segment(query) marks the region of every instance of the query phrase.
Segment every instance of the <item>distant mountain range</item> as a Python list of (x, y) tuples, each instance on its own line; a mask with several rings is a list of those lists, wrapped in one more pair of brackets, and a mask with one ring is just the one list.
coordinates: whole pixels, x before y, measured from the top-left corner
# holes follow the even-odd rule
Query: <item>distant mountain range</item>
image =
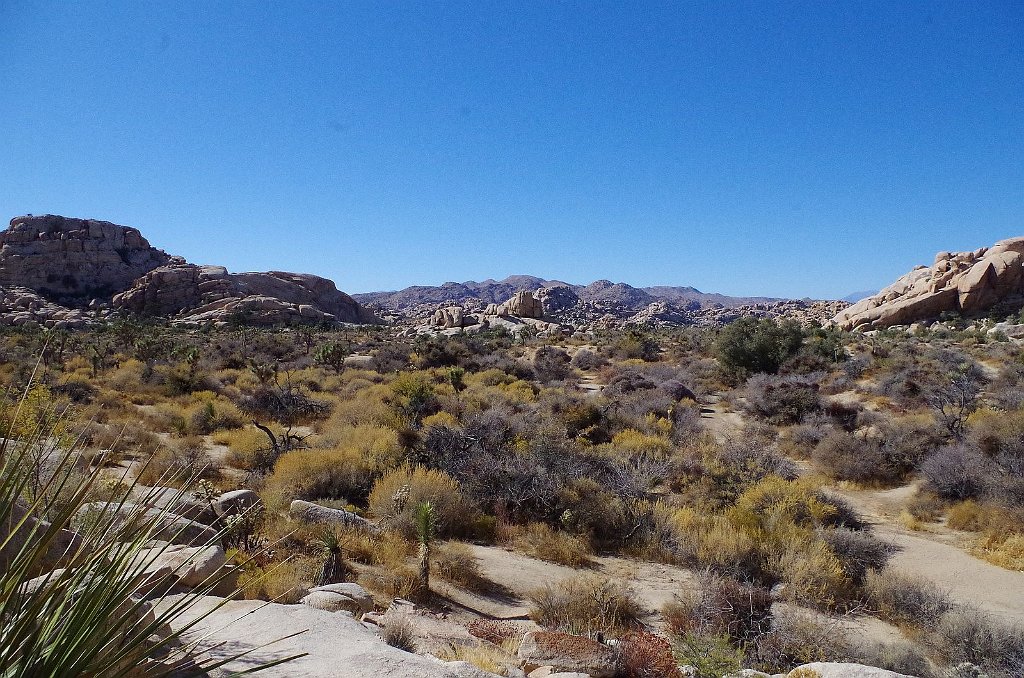
[(854, 303), (863, 299), (874, 295), (878, 293), (878, 290), (866, 290), (868, 291), (855, 292), (845, 296), (840, 299), (842, 301), (846, 301), (852, 303)]
[(783, 299), (767, 297), (736, 297), (713, 293), (705, 293), (692, 287), (680, 286), (659, 286), (639, 288), (623, 283), (613, 283), (607, 280), (599, 280), (584, 286), (526, 275), (513, 275), (499, 281), (488, 279), (483, 281), (447, 282), (437, 286), (413, 286), (397, 291), (372, 292), (352, 295), (360, 304), (373, 305), (395, 312), (407, 311), (422, 306), (460, 305), (470, 301), (485, 303), (502, 303), (519, 291), (534, 291), (540, 288), (562, 286), (570, 288), (582, 301), (637, 310), (659, 301), (669, 302), (673, 305), (695, 309), (714, 306), (735, 307), (751, 304), (776, 302)]

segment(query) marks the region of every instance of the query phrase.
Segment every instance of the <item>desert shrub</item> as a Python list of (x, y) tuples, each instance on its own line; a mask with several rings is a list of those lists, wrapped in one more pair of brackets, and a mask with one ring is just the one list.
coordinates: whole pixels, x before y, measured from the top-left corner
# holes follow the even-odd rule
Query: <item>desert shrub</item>
[(284, 604), (295, 604), (308, 593), (308, 588), (312, 584), (314, 564), (311, 559), (301, 558), (295, 558), (281, 562), (272, 563), (261, 567), (252, 562), (243, 567), (238, 579), (238, 585), (243, 594), (244, 598), (277, 602)]
[(177, 485), (198, 474), (210, 477), (215, 474), (204, 441), (197, 437), (190, 437), (163, 446), (156, 451), (146, 463), (139, 475), (139, 482), (148, 486), (170, 484)]
[(923, 678), (933, 674), (931, 664), (925, 655), (913, 645), (905, 643), (880, 644), (859, 649), (856, 655), (856, 659), (859, 663), (910, 676), (919, 676)]
[(851, 480), (864, 483), (878, 480), (886, 475), (880, 448), (876, 442), (844, 431), (833, 431), (824, 437), (814, 449), (812, 456), (816, 466), (820, 471), (833, 478), (841, 480)]
[(923, 578), (888, 571), (869, 572), (865, 579), (865, 590), (869, 604), (878, 612), (881, 617), (897, 625), (925, 629), (933, 627), (953, 606), (948, 594), (933, 583)]
[(774, 374), (778, 372), (782, 364), (800, 348), (802, 341), (802, 332), (796, 323), (789, 321), (777, 322), (772, 319), (758, 319), (746, 317), (739, 319), (723, 328), (714, 344), (714, 354), (727, 373), (741, 379), (751, 374), (762, 373)]
[(772, 673), (787, 672), (796, 667), (809, 662), (846, 660), (850, 654), (849, 642), (842, 628), (832, 619), (794, 608), (788, 608), (775, 616), (771, 630), (759, 636), (746, 647), (748, 663), (759, 670)]
[(437, 575), (447, 581), (471, 590), (485, 590), (488, 583), (481, 571), (479, 561), (467, 544), (456, 542), (447, 542), (435, 547), (433, 551), (433, 568)]
[(546, 628), (576, 635), (591, 635), (595, 633), (624, 632), (641, 626), (644, 610), (623, 583), (611, 579), (594, 575), (580, 575), (555, 584), (550, 584), (529, 594), (531, 604), (530, 619)]
[(738, 672), (744, 665), (744, 652), (731, 644), (727, 635), (702, 635), (694, 633), (685, 633), (677, 638), (673, 646), (675, 658), (680, 665), (688, 665), (694, 667), (695, 678), (718, 678)]
[(991, 467), (991, 462), (974, 448), (964, 444), (954, 444), (943, 447), (922, 463), (920, 469), (926, 488), (943, 498), (951, 500), (963, 500), (980, 497), (985, 490), (989, 478), (997, 473)]
[(816, 381), (813, 377), (793, 376), (779, 377), (760, 373), (748, 379), (745, 390), (746, 410), (774, 425), (796, 424), (809, 414), (820, 410), (822, 406)]
[(582, 371), (586, 371), (597, 370), (604, 366), (607, 362), (603, 357), (596, 353), (587, 349), (579, 349), (573, 356), (570, 365)]
[(564, 350), (549, 346), (543, 346), (536, 351), (532, 363), (534, 372), (538, 380), (545, 383), (560, 381), (564, 380), (571, 374), (570, 357)]
[(845, 605), (856, 593), (853, 582), (847, 575), (842, 562), (826, 543), (817, 538), (797, 533), (788, 535), (775, 535), (774, 544), (768, 546), (766, 568), (774, 577), (786, 584), (785, 593), (788, 598), (812, 606), (829, 609)]
[(465, 497), (457, 481), (443, 472), (416, 467), (402, 467), (387, 473), (374, 484), (368, 499), (369, 510), (386, 524), (408, 538), (413, 539), (415, 534), (414, 507), (429, 501), (434, 508), (436, 535), (440, 538), (458, 537), (465, 534), (477, 511)]
[(374, 534), (358, 528), (337, 528), (336, 530), (345, 555), (351, 561), (364, 564), (394, 568), (403, 566), (413, 551), (413, 547), (411, 543), (395, 532), (384, 531)]
[(402, 598), (410, 600), (417, 600), (423, 593), (418, 571), (405, 565), (392, 568), (377, 568), (365, 571), (357, 578), (360, 584), (389, 598)]
[(869, 571), (882, 569), (893, 553), (894, 547), (866, 532), (840, 528), (821, 530), (819, 535), (839, 560), (846, 576), (856, 584), (861, 584)]
[(661, 348), (657, 341), (649, 334), (640, 330), (633, 329), (626, 332), (608, 347), (609, 353), (619, 360), (633, 360), (654, 361), (658, 359)]
[(663, 614), (673, 633), (680, 635), (688, 633), (703, 635), (726, 635), (733, 643), (742, 643), (768, 631), (772, 621), (772, 600), (769, 590), (740, 582), (734, 579), (706, 571), (700, 576), (695, 590), (677, 596), (675, 601), (666, 605)]
[(620, 638), (617, 646), (622, 672), (625, 678), (682, 678), (682, 674), (677, 666), (671, 643), (662, 637), (646, 631), (630, 631)]
[(970, 662), (995, 675), (1018, 677), (1024, 672), (1024, 628), (1011, 626), (1003, 622), (993, 619), (977, 610), (969, 608), (957, 608), (944, 614), (932, 633), (928, 635), (927, 642), (950, 664)]
[(532, 523), (517, 531), (513, 541), (517, 548), (539, 559), (576, 568), (586, 567), (590, 564), (592, 551), (588, 543), (579, 537), (555, 529), (544, 523)]
[(412, 624), (405, 615), (392, 615), (387, 617), (382, 633), (382, 638), (388, 645), (407, 652), (414, 653), (416, 650), (416, 640), (415, 631)]
[(274, 507), (283, 508), (296, 499), (311, 501), (322, 499), (343, 499), (353, 504), (365, 500), (374, 482), (377, 469), (357, 451), (350, 448), (334, 449), (301, 449), (282, 454), (274, 466), (274, 471), (267, 479), (264, 490), (267, 502)]

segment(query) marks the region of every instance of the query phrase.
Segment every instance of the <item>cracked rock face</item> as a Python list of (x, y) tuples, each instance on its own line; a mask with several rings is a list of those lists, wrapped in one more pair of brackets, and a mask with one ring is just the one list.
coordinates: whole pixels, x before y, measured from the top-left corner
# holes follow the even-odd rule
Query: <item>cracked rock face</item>
[(131, 286), (134, 280), (150, 271), (171, 261), (171, 256), (151, 246), (138, 230), (104, 221), (68, 218), (54, 215), (16, 217), (10, 221), (10, 228), (0, 234), (0, 285), (25, 287), (34, 290), (47, 299), (69, 306), (83, 306), (93, 298), (106, 299)]
[(834, 324), (846, 330), (860, 329), (868, 330), (937, 319), (942, 313), (953, 312), (968, 315), (980, 314), (1001, 303), (1018, 307), (1024, 299), (1024, 236), (1001, 241), (992, 247), (961, 253), (939, 252), (931, 267), (919, 266), (873, 296), (862, 300), (838, 313), (833, 319)]

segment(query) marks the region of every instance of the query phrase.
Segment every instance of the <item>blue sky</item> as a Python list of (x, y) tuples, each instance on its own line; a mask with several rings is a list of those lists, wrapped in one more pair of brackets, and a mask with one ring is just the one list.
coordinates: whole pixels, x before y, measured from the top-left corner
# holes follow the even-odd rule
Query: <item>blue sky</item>
[(330, 277), (345, 291), (356, 292), (525, 273), (580, 283), (605, 278), (639, 285), (676, 284), (732, 294), (830, 297), (882, 286), (940, 250), (971, 249), (1024, 232), (1024, 2), (550, 2), (132, 2), (0, 0), (0, 217), (46, 212), (105, 219), (140, 228), (153, 244), (195, 262), (224, 264), (232, 270), (300, 269)]

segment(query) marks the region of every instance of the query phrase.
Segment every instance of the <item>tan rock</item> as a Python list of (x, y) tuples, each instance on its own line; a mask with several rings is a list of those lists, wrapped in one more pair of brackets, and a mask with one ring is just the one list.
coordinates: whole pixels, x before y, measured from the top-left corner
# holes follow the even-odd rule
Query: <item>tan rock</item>
[(868, 330), (937, 319), (942, 313), (949, 312), (976, 315), (984, 313), (996, 304), (1004, 303), (1018, 305), (1024, 302), (1024, 238), (1015, 238), (998, 242), (994, 247), (953, 254), (940, 252), (931, 268), (917, 267), (874, 296), (860, 301), (835, 315), (832, 322), (842, 328)]

